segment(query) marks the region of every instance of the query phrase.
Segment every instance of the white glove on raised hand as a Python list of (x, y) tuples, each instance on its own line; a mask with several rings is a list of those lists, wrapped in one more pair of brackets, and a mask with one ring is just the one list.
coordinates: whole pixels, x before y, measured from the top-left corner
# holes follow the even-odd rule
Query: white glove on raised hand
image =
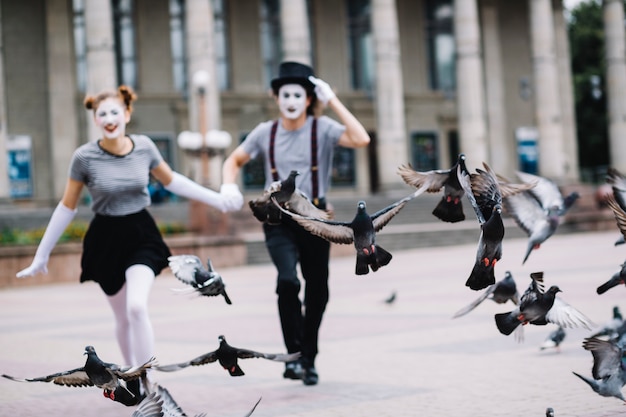
[(318, 78), (309, 75), (309, 81), (315, 85), (315, 92), (318, 99), (326, 106), (330, 100), (336, 96), (330, 85), (324, 81)]
[(220, 193), (223, 199), (224, 206), (227, 211), (236, 211), (241, 209), (244, 202), (244, 198), (237, 185), (238, 184), (231, 183), (229, 184), (222, 184), (220, 189)]
[(20, 271), (16, 275), (17, 278), (22, 278), (34, 275), (38, 273), (48, 274), (47, 265), (50, 254), (56, 243), (75, 216), (77, 210), (73, 210), (60, 203), (59, 203), (53, 213), (32, 262), (30, 266)]

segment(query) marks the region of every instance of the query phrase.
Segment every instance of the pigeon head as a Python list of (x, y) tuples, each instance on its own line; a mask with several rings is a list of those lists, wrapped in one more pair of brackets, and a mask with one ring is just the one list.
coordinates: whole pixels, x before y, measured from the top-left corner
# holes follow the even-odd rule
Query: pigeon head
[(219, 335), (221, 336), (218, 336), (218, 340), (221, 344), (222, 343), (226, 342), (225, 337), (223, 335)]
[(93, 346), (89, 345), (85, 347), (85, 350), (84, 355), (89, 355), (87, 354), (94, 353), (95, 355), (95, 348)]
[(359, 201), (357, 205), (357, 209), (360, 213), (361, 212), (365, 211), (366, 207), (366, 205), (365, 201)]
[(289, 175), (289, 176), (293, 176), (294, 177), (300, 175), (299, 171), (295, 170), (292, 170)]
[(554, 294), (559, 293), (557, 292), (562, 292), (558, 286), (553, 285), (548, 289), (547, 293)]
[(506, 271), (505, 274), (505, 278), (508, 279), (512, 278), (512, 275), (510, 271)]

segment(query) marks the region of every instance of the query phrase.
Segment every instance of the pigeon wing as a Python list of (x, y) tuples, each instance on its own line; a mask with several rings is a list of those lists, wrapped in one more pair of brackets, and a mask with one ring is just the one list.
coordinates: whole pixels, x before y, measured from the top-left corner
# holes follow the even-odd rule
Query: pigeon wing
[(606, 199), (607, 205), (610, 207), (614, 214), (618, 228), (623, 236), (626, 238), (626, 211), (621, 207), (614, 195), (608, 195)]
[[(440, 191), (444, 184), (451, 174), (451, 170), (434, 170), (422, 172), (413, 170), (410, 164), (406, 165), (403, 165), (399, 167), (397, 172), (407, 184), (417, 188), (426, 187), (426, 192), (433, 193)], [(452, 172), (453, 176), (456, 173)]]
[(133, 380), (137, 379), (144, 375), (147, 370), (152, 368), (157, 365), (156, 359), (153, 357), (143, 364), (138, 366), (126, 367), (119, 367), (110, 369), (111, 372), (117, 376), (117, 377), (126, 381)]
[(83, 367), (53, 374), (43, 377), (31, 378), (18, 378), (3, 374), (2, 376), (8, 379), (19, 382), (52, 382), (58, 385), (77, 387), (91, 386), (95, 385), (93, 383), (83, 368)]
[(480, 169), (476, 169), (476, 174), (470, 175), (471, 187), (478, 206), (482, 213), (485, 219), (489, 219), (495, 205), (502, 205), (502, 197), (496, 174), (487, 164), (483, 162), (484, 170)]
[(484, 292), (475, 300), (471, 303), (465, 307), (456, 312), (453, 316), (453, 318), (457, 318), (462, 316), (468, 313), (474, 309), (492, 294), (496, 288), (497, 284), (493, 284), (486, 288)]
[(197, 256), (186, 254), (184, 255), (177, 255), (168, 257), (169, 267), (177, 278), (181, 281), (189, 285), (196, 285), (195, 275), (196, 271), (204, 270), (205, 268), (201, 260)]
[(285, 362), (289, 362), (297, 359), (301, 356), (299, 352), (290, 354), (286, 354), (278, 353), (279, 354), (271, 353), (264, 353), (247, 349), (243, 349), (239, 348), (237, 351), (237, 357), (241, 359), (258, 358), (262, 358), (275, 361)]
[(262, 398), (261, 396), (259, 399), (252, 408), (244, 417), (248, 417), (252, 415), (252, 413), (253, 413), (260, 402)]
[(609, 377), (617, 372), (621, 366), (621, 360), (623, 352), (615, 343), (593, 337), (584, 339), (583, 343), (583, 347), (592, 353), (594, 360), (592, 371), (593, 379), (603, 379)]
[(290, 216), (306, 230), (333, 243), (344, 244), (349, 244), (354, 242), (354, 234), (352, 228), (350, 227), (351, 223), (302, 216), (284, 209), (277, 203), (275, 199), (272, 199), (275, 205), (283, 212)]
[(402, 208), (406, 205), (406, 203), (419, 195), (424, 192), (426, 188), (422, 187), (415, 192), (409, 195), (376, 212), (370, 216), (373, 222), (374, 230), (377, 232), (381, 230), (393, 217), (399, 213)]
[(156, 392), (162, 400), (162, 408), (164, 417), (186, 417), (187, 415), (177, 403), (167, 389), (160, 385), (157, 385), (157, 389)]
[(498, 180), (498, 184), (502, 197), (505, 198), (519, 193), (525, 191), (527, 191), (535, 187), (538, 181), (534, 181), (527, 183), (522, 183), (518, 184), (516, 183), (512, 183), (507, 179), (500, 175), (496, 174)]
[(189, 361), (175, 364), (165, 365), (164, 366), (158, 365), (154, 366), (154, 368), (160, 371), (167, 372), (171, 372), (180, 370), (185, 368), (189, 366), (198, 366), (217, 361), (218, 357), (217, 355), (217, 351), (214, 351), (204, 354)]
[(163, 417), (164, 415), (162, 408), (163, 406), (163, 401), (161, 397), (156, 392), (152, 392), (145, 397), (141, 402), (131, 416), (132, 417)]
[(463, 190), (475, 212), (478, 220), (480, 224), (485, 223), (485, 218), (482, 212), (479, 207), (476, 199), (473, 192), (471, 182), (471, 178), (470, 174), (466, 171), (462, 170), (460, 164), (457, 168), (457, 174), (459, 182)]
[(296, 189), (296, 190), (291, 196), (289, 200), (285, 205), (288, 210), (296, 213), (301, 215), (305, 217), (311, 217), (325, 219), (327, 220), (330, 219), (330, 215), (327, 211), (317, 208), (307, 196), (300, 190)]
[(545, 319), (549, 322), (554, 323), (563, 327), (567, 328), (582, 327), (591, 330), (591, 328), (595, 326), (594, 323), (581, 312), (570, 305), (558, 297), (555, 297), (554, 303), (550, 310), (547, 313)]
[(626, 212), (626, 179), (619, 171), (614, 168), (609, 168), (607, 173), (606, 182), (612, 186), (613, 191), (615, 199), (621, 208)]
[(507, 213), (513, 218), (516, 223), (527, 235), (531, 235), (533, 231), (541, 221), (544, 221), (546, 216), (545, 212), (536, 199), (527, 192), (521, 192), (521, 193), (509, 196), (504, 199), (504, 206)]
[(553, 206), (563, 207), (564, 203), (562, 195), (556, 183), (546, 178), (523, 172), (517, 171), (516, 174), (524, 183), (529, 183), (536, 182), (536, 185), (528, 191), (539, 201), (541, 206), (546, 209)]

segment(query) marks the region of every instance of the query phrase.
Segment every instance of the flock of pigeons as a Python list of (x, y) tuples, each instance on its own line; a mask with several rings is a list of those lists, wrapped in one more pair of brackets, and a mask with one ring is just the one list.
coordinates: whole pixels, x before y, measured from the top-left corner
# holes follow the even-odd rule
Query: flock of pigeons
[[(464, 285), (475, 291), (484, 290), (477, 299), (454, 314), (453, 318), (463, 317), (488, 298), (500, 305), (510, 301), (516, 306), (512, 311), (496, 314), (494, 318), (498, 329), (504, 336), (514, 333), (518, 341), (523, 340), (523, 327), (527, 324), (539, 325), (556, 324), (559, 328), (550, 334), (541, 348), (557, 348), (565, 336), (565, 328), (579, 327), (591, 330), (594, 325), (585, 315), (557, 296), (560, 290), (555, 284), (545, 289), (543, 271), (530, 274), (531, 283), (520, 297), (512, 275), (508, 270), (500, 281), (495, 281), (495, 266), (502, 256), (502, 242), (505, 231), (502, 216), (508, 213), (528, 236), (528, 244), (522, 263), (556, 231), (563, 217), (579, 197), (576, 191), (564, 197), (555, 183), (545, 178), (527, 173), (517, 172), (519, 183), (514, 183), (496, 173), (485, 163), (471, 174), (466, 167), (464, 154), (460, 154), (455, 164), (449, 169), (420, 172), (407, 165), (399, 166), (398, 173), (405, 183), (416, 189), (413, 193), (370, 215), (364, 200), (358, 202), (355, 217), (350, 221), (334, 220), (331, 212), (319, 209), (296, 186), (297, 171), (292, 171), (285, 180), (273, 182), (260, 197), (248, 202), (253, 214), (259, 221), (274, 224), (291, 219), (313, 234), (337, 244), (353, 244), (356, 251), (356, 275), (364, 275), (373, 272), (390, 263), (392, 255), (376, 243), (376, 234), (413, 199), (426, 192), (444, 194), (432, 214), (444, 222), (455, 223), (465, 220), (462, 201), (465, 197), (474, 210), (479, 225), (480, 232), (474, 265)], [(38, 378), (18, 378), (5, 374), (1, 375), (11, 380), (25, 382), (47, 382), (74, 387), (95, 386), (104, 390), (104, 396), (126, 404), (134, 404), (138, 401), (122, 382), (142, 381), (146, 395), (133, 413), (133, 417), (186, 416), (164, 387), (148, 382), (147, 370), (168, 372), (217, 362), (232, 376), (244, 376), (237, 359), (260, 358), (282, 362), (297, 360), (300, 354), (270, 354), (234, 347), (228, 344), (224, 336), (219, 336), (219, 348), (187, 361), (168, 365), (159, 365), (154, 358), (140, 366), (132, 367), (102, 362), (91, 345), (84, 348), (87, 359), (83, 367)], [(626, 402), (621, 390), (626, 383), (626, 362), (623, 362), (626, 326), (616, 306), (612, 323), (583, 341), (583, 347), (593, 355), (592, 379), (575, 373), (599, 395), (618, 398)], [(169, 257), (169, 266), (176, 277), (187, 286), (183, 291), (211, 297), (222, 296), (227, 304), (233, 303), (225, 291), (223, 279), (208, 260), (206, 267), (194, 254)], [(612, 186), (613, 193), (607, 197), (607, 204), (613, 210), (621, 235), (615, 245), (626, 242), (626, 178), (615, 169), (609, 169), (606, 182)], [(626, 283), (626, 261), (622, 269), (596, 290), (601, 294), (618, 285)], [(260, 399), (246, 416), (251, 416)]]

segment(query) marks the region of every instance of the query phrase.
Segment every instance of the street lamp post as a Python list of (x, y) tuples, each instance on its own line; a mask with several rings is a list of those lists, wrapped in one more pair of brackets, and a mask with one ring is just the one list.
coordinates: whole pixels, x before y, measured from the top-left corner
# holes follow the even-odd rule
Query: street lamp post
[[(179, 134), (177, 140), (179, 146), (189, 155), (193, 157), (196, 162), (200, 162), (200, 174), (197, 181), (204, 186), (217, 190), (221, 181), (214, 179), (215, 185), (211, 186), (210, 169), (211, 160), (223, 154), (224, 150), (230, 146), (231, 137), (228, 132), (208, 128), (206, 96), (209, 83), (209, 74), (205, 71), (197, 71), (193, 76), (192, 80), (198, 100), (198, 125), (200, 132), (184, 131)], [(192, 199), (189, 203), (189, 230), (205, 235), (216, 234), (226, 234), (228, 227), (227, 216), (215, 209)]]

